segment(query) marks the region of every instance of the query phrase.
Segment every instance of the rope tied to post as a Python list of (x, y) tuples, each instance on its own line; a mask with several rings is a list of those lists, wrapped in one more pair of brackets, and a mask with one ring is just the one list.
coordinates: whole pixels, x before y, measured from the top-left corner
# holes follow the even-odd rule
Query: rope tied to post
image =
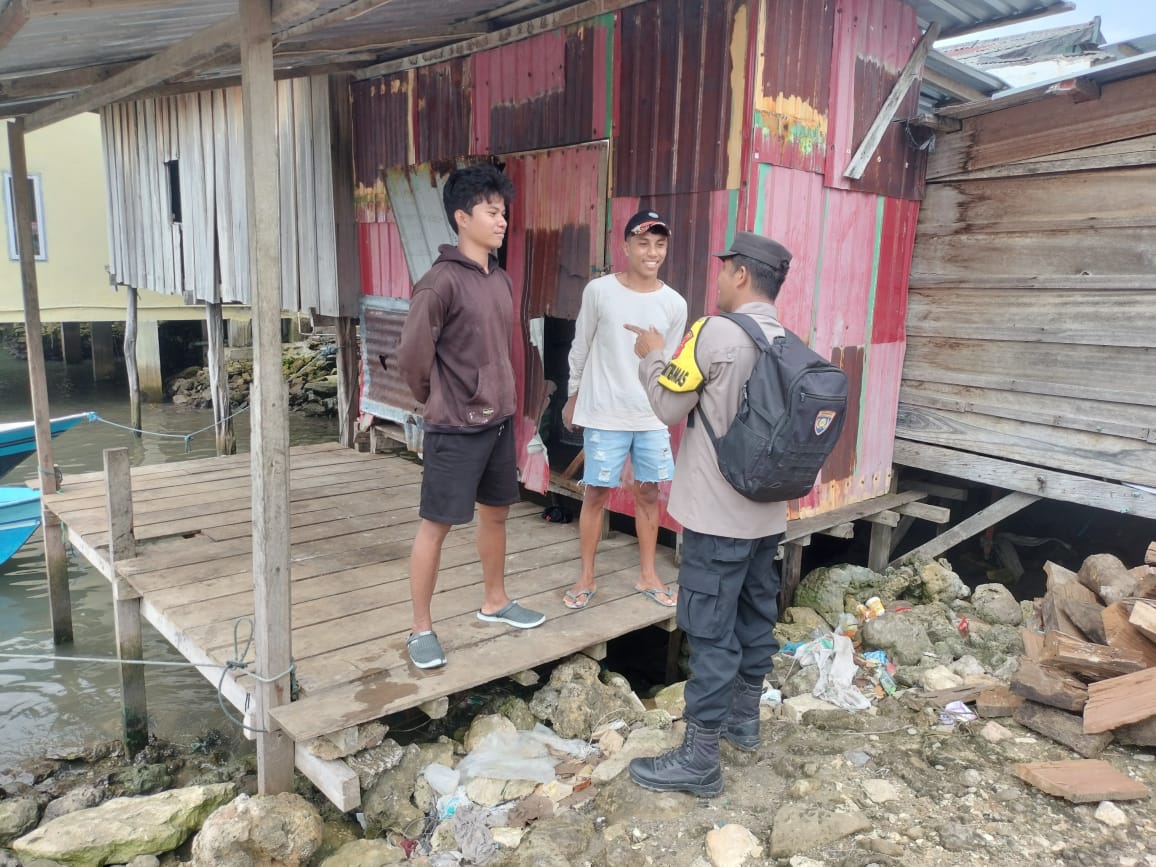
[(106, 425), (142, 436), (149, 436), (166, 439), (177, 439), (183, 441), (186, 455), (192, 452), (192, 440), (199, 435), (216, 429), (218, 425), (222, 425), (249, 410), (250, 406), (246, 405), (217, 422), (189, 433), (170, 433), (151, 431), (114, 422), (95, 414), (92, 420)]

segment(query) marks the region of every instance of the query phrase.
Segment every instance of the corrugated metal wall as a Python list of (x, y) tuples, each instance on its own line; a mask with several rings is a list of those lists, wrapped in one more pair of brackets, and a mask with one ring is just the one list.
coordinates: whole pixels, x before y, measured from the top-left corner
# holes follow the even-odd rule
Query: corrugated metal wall
[[(187, 294), (197, 301), (250, 303), (250, 288), (240, 88), (116, 104), (102, 109), (110, 230), (110, 272), (115, 282), (169, 294)], [(325, 76), (278, 82), (278, 137), (281, 172), (281, 209), (282, 303), (285, 310), (314, 311), (330, 316), (349, 315), (351, 306), (342, 294), (356, 296), (357, 284), (339, 279), (336, 232), (329, 84)], [(181, 222), (171, 218), (169, 162), (176, 161), (181, 205)]]
[[(900, 368), (903, 363), (906, 280), (925, 160), (894, 124), (862, 181), (845, 182), (841, 173), (919, 38), (914, 12), (898, 0), (705, 0), (652, 0), (588, 22), (503, 46), (443, 67), (359, 83), (354, 90), (358, 200), (368, 294), (404, 296), (415, 274), (398, 275), (397, 232), (390, 228), (383, 179), (390, 168), (420, 160), (496, 154), (519, 187), (508, 237), (508, 267), (518, 287), (522, 332), (518, 355), (523, 471), (533, 483), (543, 482), (543, 458), (524, 449), (535, 430), (545, 387), (534, 329), (542, 316), (575, 316), (583, 284), (601, 267), (621, 268), (621, 226), (640, 205), (657, 209), (673, 227), (664, 278), (687, 298), (691, 318), (714, 311), (719, 262), (709, 255), (725, 247), (738, 229), (754, 229), (784, 241), (796, 257), (779, 305), (785, 322), (846, 369), (854, 389), (846, 434), (814, 494), (795, 508), (796, 515), (817, 512), (887, 492)], [(435, 125), (446, 148), (470, 131), (468, 147), (456, 153), (435, 153), (427, 143)], [(605, 158), (595, 167), (581, 145), (604, 138)], [(614, 510), (630, 512), (630, 498), (621, 490), (611, 499)], [(450, 81), (462, 83), (458, 101), (438, 89)]]

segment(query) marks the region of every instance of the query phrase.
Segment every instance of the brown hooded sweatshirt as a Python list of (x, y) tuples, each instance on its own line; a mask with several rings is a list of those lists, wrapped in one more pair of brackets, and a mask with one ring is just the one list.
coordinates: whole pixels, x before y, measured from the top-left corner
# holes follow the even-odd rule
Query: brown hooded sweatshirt
[(493, 259), (488, 273), (453, 245), (441, 245), (439, 257), (428, 272), (416, 284), (398, 352), (400, 369), (416, 401), (425, 404), (423, 414), (425, 431), (448, 433), (474, 433), (509, 419), (516, 413), (516, 396), (512, 354), (513, 310), (512, 281)]

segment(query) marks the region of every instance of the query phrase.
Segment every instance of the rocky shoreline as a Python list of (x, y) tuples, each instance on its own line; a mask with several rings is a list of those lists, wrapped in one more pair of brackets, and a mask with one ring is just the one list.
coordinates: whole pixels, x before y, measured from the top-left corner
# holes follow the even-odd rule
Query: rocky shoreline
[[(230, 757), (210, 738), (185, 751), (157, 742), (128, 764), (113, 745), (96, 747), (83, 755), (56, 755), (0, 775), (0, 867), (111, 864), (135, 867), (297, 865), (360, 867), (398, 863), (516, 867), (576, 865), (706, 867), (771, 864), (798, 867), (890, 865), (1063, 865), (1156, 867), (1156, 816), (1148, 799), (1072, 803), (1025, 783), (1016, 766), (1073, 759), (1073, 750), (1012, 718), (1013, 710), (973, 699), (976, 691), (1003, 688), (1014, 676), (1024, 650), (1020, 630), (1040, 631), (1039, 606), (1017, 601), (1003, 585), (985, 584), (971, 591), (943, 560), (879, 573), (848, 565), (819, 569), (807, 575), (776, 633), (783, 645), (763, 698), (762, 746), (752, 754), (723, 745), (724, 792), (715, 799), (645, 792), (624, 773), (630, 757), (657, 753), (682, 741), (682, 683), (641, 698), (624, 678), (581, 654), (557, 664), (542, 687), (499, 684), (452, 698), (454, 711), (443, 721), (426, 721), (420, 733), (409, 731), (411, 718), (388, 719), (308, 745), (320, 758), (343, 758), (361, 777), (363, 807), (343, 816), (300, 777), (296, 794), (256, 797), (253, 757)], [(1098, 757), (1144, 794), (1156, 787), (1153, 743), (1142, 735), (1104, 740)], [(854, 677), (842, 684), (830, 663), (853, 639)], [(859, 604), (877, 596), (880, 604), (856, 616)], [(960, 710), (947, 699), (972, 695)]]
[[(322, 333), (309, 336), (300, 342), (283, 345), (282, 364), (283, 374), (289, 388), (289, 409), (310, 416), (335, 416), (337, 411), (337, 350), (335, 337)], [(165, 395), (172, 403), (197, 408), (212, 407), (208, 368), (191, 366), (165, 382)], [(234, 411), (248, 405), (250, 388), (253, 378), (253, 364), (251, 359), (234, 359), (226, 362), (230, 401)]]

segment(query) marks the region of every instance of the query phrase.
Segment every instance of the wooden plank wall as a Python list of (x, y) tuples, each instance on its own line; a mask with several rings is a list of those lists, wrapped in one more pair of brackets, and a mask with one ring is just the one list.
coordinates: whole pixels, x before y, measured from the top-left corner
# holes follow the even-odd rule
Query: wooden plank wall
[[(116, 104), (102, 109), (110, 243), (110, 273), (117, 283), (169, 294), (187, 294), (198, 302), (250, 303), (249, 245), (245, 207), (245, 163), (241, 147), (242, 123), (240, 88), (233, 88)], [(356, 309), (357, 282), (338, 278), (329, 78), (318, 76), (277, 82), (278, 131), (282, 197), (282, 307), (335, 317)], [(182, 206), (182, 222), (171, 220), (168, 161), (177, 160)]]
[[(1156, 197), (1156, 116), (1138, 128), (1136, 121), (1156, 84), (1156, 74), (1129, 81), (1105, 86), (1103, 99), (1116, 106), (1110, 115), (1096, 101), (1075, 105), (1056, 97), (971, 119), (932, 156), (926, 195), (917, 228), (907, 319), (908, 339), (897, 426), (899, 439), (1117, 481), (1156, 486)], [(942, 470), (966, 477), (964, 455), (959, 466)], [(1084, 122), (1081, 110), (1097, 122)]]

